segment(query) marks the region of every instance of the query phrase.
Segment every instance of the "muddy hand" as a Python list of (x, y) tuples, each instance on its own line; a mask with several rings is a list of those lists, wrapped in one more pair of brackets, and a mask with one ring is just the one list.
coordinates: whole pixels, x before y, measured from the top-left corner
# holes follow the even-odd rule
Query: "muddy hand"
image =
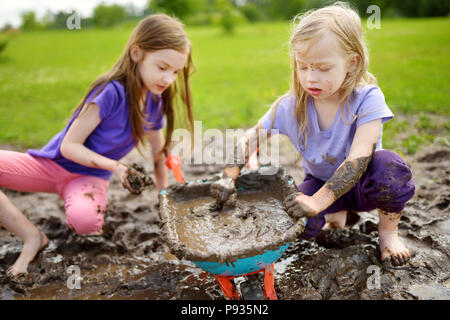
[(237, 198), (237, 192), (234, 181), (231, 177), (225, 176), (224, 177), (215, 182), (211, 184), (210, 191), (213, 197), (216, 198), (219, 209), (221, 209), (225, 203), (229, 206), (235, 206)]
[(137, 172), (143, 180), (146, 187), (149, 186), (151, 186), (155, 184), (153, 180), (145, 171), (144, 167), (135, 163), (133, 163), (132, 166), (133, 169), (137, 171)]
[(298, 219), (297, 224), (296, 222), (298, 229), (298, 235), (302, 234), (305, 231), (307, 223), (307, 218), (305, 217), (301, 217), (303, 218)]
[(149, 176), (147, 176), (143, 167), (134, 163), (132, 167), (126, 166), (129, 168), (126, 172), (126, 177), (122, 183), (124, 187), (134, 194), (139, 194), (148, 186), (154, 185), (153, 179)]
[(304, 194), (300, 192), (296, 194), (292, 194), (286, 197), (283, 202), (285, 209), (288, 213), (290, 216), (298, 218), (306, 217), (309, 218), (316, 216), (318, 212), (317, 212), (304, 202), (301, 199), (302, 195), (304, 197), (309, 197), (305, 195)]

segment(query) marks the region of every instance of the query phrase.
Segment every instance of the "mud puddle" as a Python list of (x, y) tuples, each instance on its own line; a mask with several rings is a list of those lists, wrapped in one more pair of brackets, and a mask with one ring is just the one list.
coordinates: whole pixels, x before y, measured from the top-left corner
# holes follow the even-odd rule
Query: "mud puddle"
[(160, 195), (160, 213), (163, 236), (172, 253), (179, 258), (195, 261), (207, 261), (224, 263), (233, 262), (241, 258), (263, 254), (266, 250), (274, 250), (298, 237), (302, 230), (302, 226), (297, 224), (295, 218), (289, 216), (284, 207), (283, 202), (285, 198), (297, 192), (293, 179), (285, 170), (268, 167), (257, 171), (243, 170), (236, 182), (237, 191), (235, 203), (226, 205), (221, 208), (216, 199), (212, 197), (210, 190), (213, 183), (218, 179), (205, 179), (199, 182), (192, 182), (171, 186)]
[[(179, 261), (168, 252), (168, 247), (162, 239), (159, 222), (156, 190), (144, 190), (140, 196), (132, 195), (113, 179), (110, 186), (108, 207), (106, 212), (103, 236), (80, 236), (66, 228), (63, 203), (55, 194), (29, 194), (3, 190), (14, 204), (36, 225), (47, 234), (50, 241), (49, 246), (30, 264), (28, 275), (13, 279), (6, 276), (6, 271), (19, 255), (22, 245), (18, 238), (0, 227), (0, 299), (224, 299), (218, 284), (213, 277), (187, 260)], [(416, 156), (405, 159), (412, 169), (416, 186), (416, 194), (406, 207), (399, 226), (399, 233), (412, 254), (412, 258), (406, 266), (395, 268), (380, 264), (377, 259), (376, 248), (378, 244), (377, 229), (378, 215), (374, 212), (360, 213), (360, 218), (342, 231), (324, 231), (314, 240), (295, 240), (275, 265), (275, 287), (279, 299), (449, 299), (450, 283), (450, 149), (437, 145), (429, 145)], [(299, 160), (287, 142), (281, 149), (281, 164), (295, 179), (298, 184), (303, 178)], [(221, 166), (200, 166), (182, 166), (187, 181), (211, 177), (221, 170)], [(147, 171), (152, 171), (151, 161), (145, 161), (134, 151), (124, 161), (128, 163), (136, 162), (142, 164)], [(76, 269), (80, 272), (80, 289), (76, 289)]]
[(281, 234), (289, 229), (293, 224), (292, 220), (283, 209), (281, 202), (272, 197), (268, 192), (262, 192), (260, 193), (244, 194), (238, 196), (237, 204), (235, 208), (220, 211), (212, 208), (216, 202), (214, 198), (210, 197), (197, 200), (186, 201), (177, 207), (177, 221), (176, 226), (177, 234), (181, 242), (189, 245), (191, 249), (199, 251), (203, 253), (216, 252), (219, 250), (234, 251), (233, 248), (237, 250), (243, 245), (247, 245), (248, 241), (264, 241), (263, 236), (272, 237), (277, 234)]

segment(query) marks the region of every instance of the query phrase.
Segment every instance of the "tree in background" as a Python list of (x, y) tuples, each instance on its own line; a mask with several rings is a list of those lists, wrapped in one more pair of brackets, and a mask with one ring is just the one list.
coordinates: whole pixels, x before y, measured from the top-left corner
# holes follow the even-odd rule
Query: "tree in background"
[[(307, 0), (290, 0), (286, 1), (270, 0), (245, 0), (239, 7), (247, 18), (251, 21), (266, 20), (282, 20), (291, 19), (299, 13), (303, 11), (307, 8)], [(319, 7), (330, 1), (322, 0), (311, 1), (313, 6)]]
[(123, 21), (129, 16), (125, 8), (119, 5), (111, 5), (109, 6), (104, 4), (100, 4), (94, 9), (93, 20), (95, 26), (105, 28), (110, 27)]
[(306, 0), (296, 0), (284, 1), (270, 0), (268, 5), (269, 9), (269, 13), (275, 18), (287, 19), (291, 19), (304, 10), (306, 6)]
[[(436, 0), (347, 0), (351, 5), (357, 9), (362, 17), (366, 14), (367, 8), (371, 5), (377, 5), (381, 10), (381, 14), (386, 17), (395, 16), (417, 17), (434, 16), (448, 16), (450, 11), (450, 1)], [(240, 0), (239, 7), (247, 18), (251, 21), (285, 19), (289, 19), (293, 17), (297, 14), (313, 8), (321, 8), (336, 1), (330, 0)]]
[[(310, 9), (323, 7), (334, 2), (333, 0), (149, 0), (143, 11), (130, 4), (125, 6), (100, 4), (94, 10), (93, 17), (86, 17), (81, 19), (82, 28), (89, 28), (93, 26), (105, 28), (110, 27), (129, 19), (136, 20), (151, 13), (163, 12), (177, 17), (187, 24), (196, 25), (221, 25), (225, 33), (232, 33), (238, 23), (247, 21), (256, 22), (254, 21), (286, 20), (291, 19), (296, 15)], [(346, 0), (358, 10), (361, 17), (367, 17), (367, 8), (372, 5), (377, 5), (381, 10), (382, 17), (399, 17), (403, 16), (410, 17), (449, 16), (450, 0)], [(39, 21), (33, 11), (22, 12), (22, 21), (20, 29), (24, 31), (33, 31), (47, 29), (65, 29), (67, 18), (73, 14), (72, 10), (53, 12), (48, 11)]]
[(255, 3), (251, 1), (248, 1), (243, 4), (239, 6), (239, 8), (244, 15), (249, 21), (253, 22), (258, 21), (265, 20), (265, 18), (264, 14), (260, 8)]
[(52, 21), (50, 25), (47, 27), (50, 29), (62, 29), (67, 28), (66, 23), (67, 19), (72, 15), (72, 12), (60, 11), (59, 11), (55, 14), (53, 14)]
[(234, 31), (238, 23), (243, 21), (246, 19), (241, 12), (236, 7), (234, 3), (230, 0), (215, 0), (214, 5), (215, 11), (218, 12), (219, 17), (219, 22), (223, 29), (225, 33), (230, 34), (234, 33)]
[(173, 15), (184, 21), (187, 17), (195, 13), (200, 9), (205, 8), (209, 0), (149, 0), (149, 6), (150, 10), (154, 12), (161, 12), (165, 13), (169, 15)]
[(449, 14), (450, 10), (450, 2), (447, 0), (386, 0), (385, 2), (389, 5), (396, 8), (400, 12), (404, 15), (408, 17), (414, 17), (437, 16), (444, 16)]
[(3, 36), (0, 36), (0, 57), (2, 56), (2, 52), (4, 52), (10, 40), (11, 39)]
[(36, 30), (41, 29), (41, 24), (37, 21), (36, 17), (35, 12), (31, 11), (27, 11), (22, 13), (21, 18), (22, 19), (21, 30), (26, 31), (32, 31)]
[(219, 25), (223, 28), (224, 32), (230, 34), (234, 32), (236, 26), (239, 22), (246, 21), (245, 17), (242, 13), (236, 6), (235, 2), (231, 0), (149, 0), (149, 7), (152, 12), (161, 12), (175, 16), (188, 24), (205, 25)]

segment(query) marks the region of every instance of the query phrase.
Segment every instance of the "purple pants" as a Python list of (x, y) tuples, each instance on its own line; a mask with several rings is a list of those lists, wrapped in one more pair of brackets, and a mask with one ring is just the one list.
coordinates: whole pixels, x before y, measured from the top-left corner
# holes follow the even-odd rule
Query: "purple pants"
[[(412, 173), (398, 154), (388, 150), (381, 150), (375, 152), (373, 157), (366, 171), (352, 189), (335, 201), (332, 205), (315, 217), (308, 220), (306, 228), (300, 238), (308, 239), (316, 236), (325, 224), (325, 214), (330, 214), (345, 210), (357, 211), (370, 211), (378, 208), (388, 212), (399, 212), (403, 210), (408, 200), (414, 195), (415, 187), (412, 178)], [(307, 195), (311, 196), (323, 186), (326, 182), (316, 178), (311, 175), (307, 175), (304, 180), (298, 187), (299, 191)]]

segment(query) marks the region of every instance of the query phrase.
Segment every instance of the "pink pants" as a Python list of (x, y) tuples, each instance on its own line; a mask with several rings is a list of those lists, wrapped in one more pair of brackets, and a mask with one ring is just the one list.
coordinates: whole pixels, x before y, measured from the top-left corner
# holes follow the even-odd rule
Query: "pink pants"
[(25, 192), (38, 192), (57, 193), (65, 202), (66, 218), (66, 222), (69, 228), (73, 228), (78, 234), (88, 234), (101, 230), (104, 223), (104, 214), (107, 202), (107, 194), (109, 181), (98, 177), (84, 175), (71, 173), (50, 159), (34, 157), (26, 153), (0, 150), (0, 187)]

